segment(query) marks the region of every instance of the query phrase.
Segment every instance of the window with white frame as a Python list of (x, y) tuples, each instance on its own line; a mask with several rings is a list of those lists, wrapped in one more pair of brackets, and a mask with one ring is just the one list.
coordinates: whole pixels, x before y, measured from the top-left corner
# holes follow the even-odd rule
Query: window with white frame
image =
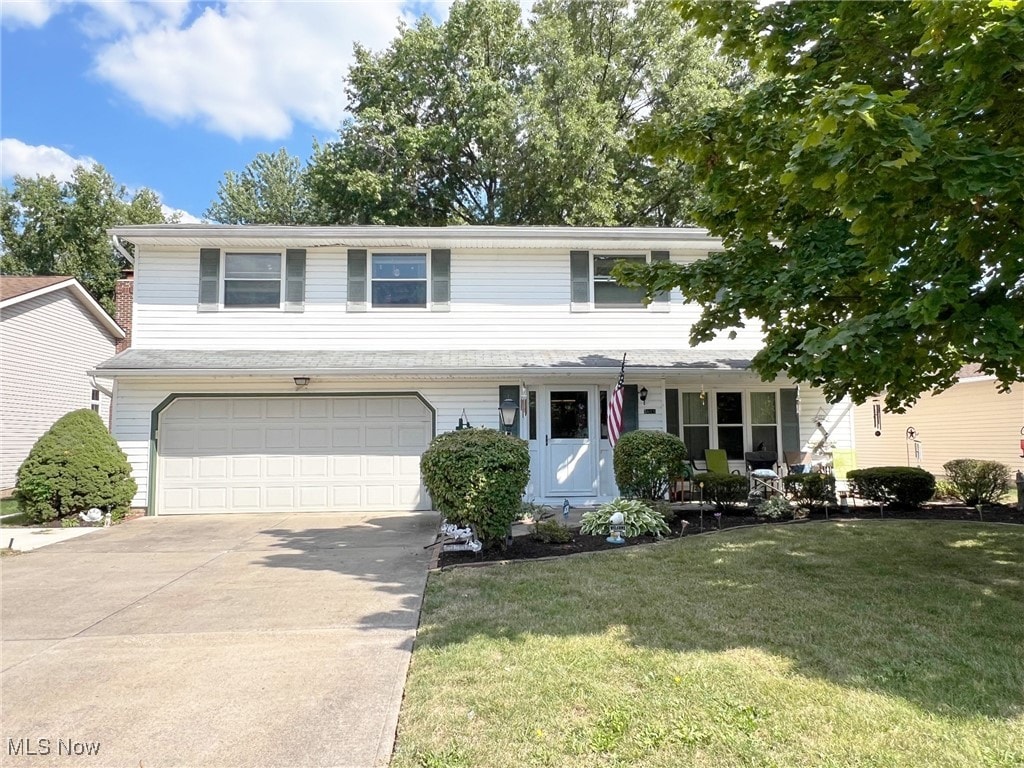
[(648, 258), (643, 255), (630, 255), (594, 254), (593, 259), (593, 302), (595, 308), (643, 308), (644, 291), (625, 287), (617, 283), (611, 275), (611, 271), (615, 264), (622, 261), (645, 264)]
[(699, 460), (703, 460), (705, 450), (711, 447), (710, 436), (709, 412), (706, 393), (682, 392), (681, 397), (680, 424), (683, 441), (687, 447), (689, 455)]
[(224, 253), (224, 286), (223, 301), (224, 307), (267, 308), (280, 308), (283, 282), (282, 277), (282, 253)]
[(100, 406), (100, 391), (95, 388), (91, 390), (91, 407), (92, 411), (98, 413)]
[(750, 392), (750, 400), (751, 442), (754, 450), (762, 450), (778, 452), (778, 411), (775, 392)]
[(428, 300), (428, 261), (426, 253), (374, 253), (371, 257), (371, 298), (373, 308), (389, 307), (398, 308), (426, 308)]
[(743, 408), (743, 392), (715, 392), (715, 414), (718, 448), (726, 451), (728, 459), (742, 461), (744, 457)]

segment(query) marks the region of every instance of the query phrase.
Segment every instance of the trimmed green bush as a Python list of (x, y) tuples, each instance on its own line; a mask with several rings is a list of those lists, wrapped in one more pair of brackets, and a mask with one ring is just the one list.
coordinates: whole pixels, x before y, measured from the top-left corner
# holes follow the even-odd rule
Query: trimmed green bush
[(954, 496), (970, 506), (981, 504), (994, 504), (999, 502), (1003, 496), (1009, 492), (1011, 484), (1010, 468), (997, 462), (972, 459), (954, 459), (943, 465), (946, 475), (949, 490)]
[(813, 473), (790, 474), (782, 478), (783, 485), (787, 493), (799, 504), (811, 506), (829, 504), (836, 505), (836, 484), (834, 475), (812, 472)]
[(432, 498), (434, 506), (450, 522), (462, 527), (472, 526), (476, 534), (486, 546), (503, 545), (511, 524), (522, 513), (522, 497), (529, 479), (529, 453), (526, 441), (491, 429), (465, 429), (438, 435), (422, 456), (420, 463), (423, 481)]
[(614, 449), (614, 469), (616, 482), (621, 494), (628, 497), (652, 500), (662, 499), (668, 491), (672, 480), (681, 476), (687, 471), (687, 449), (681, 439), (668, 433), (647, 431), (631, 431), (622, 435)]
[(716, 507), (721, 510), (732, 508), (747, 500), (749, 493), (749, 480), (744, 476), (740, 475), (712, 473), (698, 473), (693, 480), (695, 492), (699, 494), (699, 485), (704, 483), (703, 498), (714, 503)]
[(69, 413), (57, 420), (35, 444), (19, 469), (17, 475), (17, 495), (20, 506), (31, 523), (41, 523), (95, 507), (111, 512), (112, 519), (117, 520), (124, 516), (137, 490), (127, 459), (96, 413), (88, 408)]
[(655, 511), (642, 501), (635, 499), (618, 498), (597, 508), (585, 511), (581, 517), (581, 532), (593, 535), (610, 535), (609, 519), (615, 512), (623, 513), (626, 537), (645, 535), (663, 536), (670, 532), (670, 528), (663, 515)]
[(561, 544), (571, 542), (573, 538), (572, 532), (557, 520), (549, 519), (535, 524), (533, 534), (534, 539), (546, 544)]
[(930, 473), (922, 469), (913, 467), (889, 466), (854, 470), (847, 473), (847, 478), (856, 494), (864, 498), (897, 507), (915, 508), (933, 497), (935, 489), (935, 477)]

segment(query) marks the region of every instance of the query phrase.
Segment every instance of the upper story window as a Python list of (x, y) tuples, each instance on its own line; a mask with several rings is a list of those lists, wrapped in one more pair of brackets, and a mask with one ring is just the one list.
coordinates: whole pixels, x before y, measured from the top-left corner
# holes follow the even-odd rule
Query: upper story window
[(373, 308), (390, 307), (426, 308), (428, 300), (428, 278), (427, 255), (423, 253), (374, 253), (371, 257), (372, 261), (371, 280), (371, 298)]
[(570, 251), (571, 310), (575, 312), (596, 309), (619, 309), (668, 311), (670, 307), (670, 294), (666, 292), (656, 296), (651, 304), (644, 305), (644, 291), (625, 287), (617, 283), (612, 276), (612, 271), (616, 263), (623, 261), (643, 264), (669, 260), (669, 251), (653, 251), (649, 254), (635, 253), (594, 253), (587, 251)]
[(593, 259), (593, 303), (596, 308), (640, 308), (644, 306), (642, 301), (644, 294), (642, 290), (627, 288), (617, 283), (612, 276), (612, 268), (620, 261), (639, 263), (646, 263), (646, 256), (638, 255), (602, 255), (594, 254)]
[(202, 248), (199, 254), (199, 286), (198, 307), (200, 311), (217, 311), (221, 309), (283, 309), (290, 312), (303, 312), (305, 299), (306, 253), (305, 249), (288, 249), (284, 252), (222, 252), (216, 248)]
[(223, 301), (224, 307), (278, 308), (281, 304), (282, 280), (282, 253), (224, 253), (224, 280)]

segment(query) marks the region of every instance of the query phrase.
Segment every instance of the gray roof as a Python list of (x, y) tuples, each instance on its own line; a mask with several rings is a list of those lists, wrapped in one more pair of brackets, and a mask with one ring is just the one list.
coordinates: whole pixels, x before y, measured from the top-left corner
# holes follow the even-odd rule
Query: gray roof
[(597, 372), (607, 370), (618, 371), (623, 353), (627, 353), (627, 368), (669, 372), (686, 370), (709, 371), (747, 370), (756, 350), (706, 350), (685, 348), (678, 350), (629, 350), (607, 351), (491, 350), (331, 351), (232, 350), (217, 351), (183, 350), (129, 349), (100, 364), (96, 371), (135, 374), (175, 374), (288, 372), (293, 373), (329, 373), (333, 375), (348, 375), (408, 373), (415, 374), (474, 375), (503, 372), (584, 370)]

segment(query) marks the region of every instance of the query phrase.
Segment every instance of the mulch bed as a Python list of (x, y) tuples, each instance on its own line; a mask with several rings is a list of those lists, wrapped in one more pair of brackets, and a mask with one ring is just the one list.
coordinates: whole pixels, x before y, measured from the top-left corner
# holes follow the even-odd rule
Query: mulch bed
[[(564, 556), (584, 552), (620, 549), (636, 545), (659, 541), (650, 535), (628, 539), (623, 545), (609, 544), (605, 537), (582, 534), (576, 530), (570, 542), (562, 544), (546, 543), (535, 539), (532, 534), (516, 535), (509, 546), (503, 550), (495, 548), (476, 554), (469, 552), (439, 552), (438, 566), (442, 568), (459, 565)], [(934, 520), (1024, 524), (1024, 514), (1014, 507), (1002, 505), (984, 507), (980, 515), (974, 507), (928, 503), (918, 510), (897, 510), (885, 509), (883, 515), (877, 506), (862, 506), (842, 513), (831, 507), (828, 520)], [(716, 517), (713, 510), (706, 509), (703, 516), (703, 533), (710, 533), (741, 526), (793, 524), (794, 521), (770, 521), (757, 517), (745, 509), (739, 509)], [(687, 509), (679, 513), (671, 523), (671, 533), (667, 538), (675, 538), (702, 533), (700, 511)], [(812, 509), (809, 515), (800, 522), (826, 519), (825, 509)]]

